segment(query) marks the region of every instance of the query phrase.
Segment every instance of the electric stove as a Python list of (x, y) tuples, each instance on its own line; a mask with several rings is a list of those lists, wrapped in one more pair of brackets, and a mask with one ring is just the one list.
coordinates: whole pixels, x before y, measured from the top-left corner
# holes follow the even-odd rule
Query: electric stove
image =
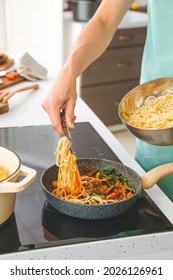
[[(123, 237), (164, 232), (173, 230), (173, 226), (143, 190), (137, 201), (133, 207), (125, 213), (119, 216), (108, 219), (98, 220), (86, 220), (70, 217), (58, 212), (47, 202), (42, 189), (40, 181), (40, 177), (44, 170), (55, 164), (54, 152), (56, 148), (59, 137), (50, 125), (44, 125), (42, 126), (35, 126), (4, 128), (0, 128), (0, 145), (10, 149), (17, 153), (20, 157), (23, 165), (33, 168), (37, 171), (37, 177), (33, 184), (21, 193), (17, 193), (15, 209), (12, 215), (4, 224), (0, 226), (0, 254), (6, 254), (14, 252), (19, 252), (27, 250), (74, 244), (84, 242)], [(76, 127), (72, 134), (74, 144), (74, 148), (79, 158), (81, 157), (110, 159), (119, 162), (121, 162), (88, 121), (87, 122), (76, 123)]]

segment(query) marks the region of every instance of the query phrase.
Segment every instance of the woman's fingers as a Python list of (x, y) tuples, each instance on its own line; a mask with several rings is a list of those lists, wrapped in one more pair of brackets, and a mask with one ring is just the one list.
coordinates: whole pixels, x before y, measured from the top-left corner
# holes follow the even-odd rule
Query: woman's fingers
[(61, 125), (60, 112), (60, 108), (57, 107), (50, 103), (49, 97), (48, 99), (47, 96), (45, 100), (43, 100), (43, 101), (41, 105), (42, 105), (42, 107), (47, 113), (51, 121), (53, 129), (54, 128), (61, 136), (63, 133), (62, 127)]
[(67, 78), (67, 75), (63, 75), (63, 72), (61, 72), (52, 88), (49, 93), (43, 101), (42, 104), (43, 109), (47, 112), (52, 123), (52, 127), (61, 135), (63, 135), (63, 131), (61, 123), (61, 119), (60, 115), (61, 109), (65, 109), (65, 115), (67, 123), (70, 129), (74, 129), (74, 122), (76, 118), (75, 114), (74, 116), (74, 111), (76, 103), (77, 96), (76, 89), (76, 79), (75, 79), (71, 77)]
[(56, 99), (54, 100), (49, 96), (48, 95), (44, 101), (43, 99), (42, 106), (43, 108), (48, 114), (52, 124), (52, 127), (61, 135), (63, 135), (63, 131), (61, 123), (61, 119), (60, 115), (61, 109), (65, 109), (66, 112), (65, 115), (67, 123), (70, 129), (72, 130), (76, 127), (74, 127), (74, 122), (76, 118), (75, 114), (74, 116), (74, 111), (76, 102), (76, 98), (70, 98), (69, 97), (68, 102), (59, 102), (59, 100), (56, 96)]
[(73, 130), (75, 128), (74, 123), (74, 122), (76, 118), (75, 114), (74, 113), (75, 108), (76, 104), (76, 97), (72, 98), (74, 97), (71, 97), (66, 104), (66, 111), (65, 115), (67, 123), (70, 129)]

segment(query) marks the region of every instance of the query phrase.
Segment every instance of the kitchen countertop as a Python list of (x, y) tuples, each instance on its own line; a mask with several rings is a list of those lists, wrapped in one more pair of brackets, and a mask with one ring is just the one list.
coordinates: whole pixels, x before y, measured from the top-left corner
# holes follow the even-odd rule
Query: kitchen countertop
[[(75, 245), (61, 246), (52, 248), (32, 250), (25, 252), (15, 253), (4, 255), (0, 255), (0, 259), (72, 259), (151, 259), (173, 259), (173, 232), (165, 232), (167, 233), (150, 234), (139, 236), (114, 239), (92, 242), (88, 242)], [(32, 126), (50, 124), (50, 121), (47, 115), (41, 107), (41, 102), (52, 85), (54, 78), (50, 78), (46, 81), (39, 81), (40, 86), (38, 90), (18, 93), (13, 97), (9, 101), (10, 108), (9, 112), (0, 115), (0, 127)], [(145, 172), (123, 147), (108, 129), (87, 105), (78, 97), (75, 114), (78, 116), (76, 122), (82, 122), (89, 121), (112, 150), (120, 159), (124, 164), (134, 169), (142, 176)], [(170, 221), (173, 223), (173, 204), (162, 192), (156, 185), (155, 187), (147, 191), (149, 195)], [(30, 82), (25, 82), (25, 84), (30, 84)]]
[[(143, 27), (147, 26), (148, 17), (147, 13), (143, 13), (136, 11), (129, 10), (124, 17), (119, 26), (119, 29), (130, 28), (134, 28)], [(84, 27), (86, 24), (86, 22), (78, 22), (73, 20), (73, 16), (72, 12), (68, 11), (69, 12), (64, 12), (64, 22), (70, 23), (74, 25)]]

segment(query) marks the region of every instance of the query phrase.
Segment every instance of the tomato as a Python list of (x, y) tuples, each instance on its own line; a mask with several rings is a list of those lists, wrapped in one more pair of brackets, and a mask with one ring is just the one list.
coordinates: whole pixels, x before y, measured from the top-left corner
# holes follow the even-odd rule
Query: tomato
[(4, 76), (9, 80), (13, 80), (14, 78), (13, 74), (9, 73), (8, 73)]
[(10, 72), (15, 78), (18, 77), (19, 74), (18, 73), (14, 71), (15, 72)]
[(127, 194), (127, 198), (129, 198), (133, 196), (134, 194), (132, 192), (128, 192)]
[(18, 73), (16, 72), (9, 72), (4, 76), (9, 80), (14, 80), (18, 75)]
[(102, 185), (104, 186), (100, 187), (100, 191), (104, 193), (105, 195), (108, 190), (108, 187), (106, 185)]

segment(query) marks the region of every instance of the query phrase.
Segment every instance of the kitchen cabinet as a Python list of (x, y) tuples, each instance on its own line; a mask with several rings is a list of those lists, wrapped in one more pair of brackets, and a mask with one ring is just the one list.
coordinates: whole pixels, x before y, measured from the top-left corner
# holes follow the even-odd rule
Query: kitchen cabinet
[(146, 33), (146, 26), (141, 27), (118, 29), (108, 47), (101, 57), (99, 58), (88, 67), (81, 76), (80, 81), (80, 96), (107, 126), (121, 123), (118, 113), (118, 104), (124, 95), (133, 88), (139, 84), (141, 63)]

